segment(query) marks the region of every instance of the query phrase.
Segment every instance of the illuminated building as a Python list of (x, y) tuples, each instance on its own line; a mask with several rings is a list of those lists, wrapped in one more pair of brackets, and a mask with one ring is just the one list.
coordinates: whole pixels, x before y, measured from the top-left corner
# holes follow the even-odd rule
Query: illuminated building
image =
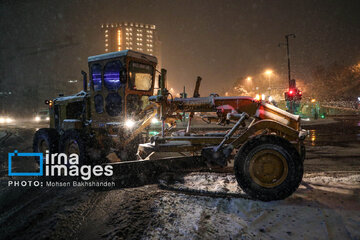
[(156, 26), (147, 24), (133, 23), (124, 22), (122, 23), (102, 24), (101, 27), (102, 33), (104, 37), (104, 49), (105, 53), (130, 49), (152, 55), (156, 56), (158, 59), (159, 66), (161, 66), (161, 61), (160, 42), (157, 37), (157, 33)]

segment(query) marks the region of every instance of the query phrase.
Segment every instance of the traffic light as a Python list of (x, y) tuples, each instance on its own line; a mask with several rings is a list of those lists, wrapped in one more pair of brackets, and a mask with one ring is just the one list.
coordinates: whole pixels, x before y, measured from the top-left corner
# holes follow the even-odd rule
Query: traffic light
[(293, 89), (289, 89), (289, 91), (287, 92), (285, 92), (285, 100), (288, 101), (300, 101), (302, 97), (302, 91), (298, 90), (300, 89), (294, 88)]
[(295, 92), (294, 89), (289, 89), (289, 91), (287, 92), (285, 92), (285, 100), (288, 101), (293, 101), (294, 99)]

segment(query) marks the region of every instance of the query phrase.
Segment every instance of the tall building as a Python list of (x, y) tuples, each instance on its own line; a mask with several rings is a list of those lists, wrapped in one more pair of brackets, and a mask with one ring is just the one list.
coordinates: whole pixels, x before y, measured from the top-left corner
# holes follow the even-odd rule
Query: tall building
[(157, 35), (156, 26), (147, 24), (133, 23), (124, 22), (122, 23), (102, 24), (101, 27), (104, 38), (104, 48), (105, 52), (110, 52), (119, 51), (123, 50), (130, 49), (152, 55), (156, 56), (158, 58), (159, 66), (161, 66), (161, 43), (158, 39)]

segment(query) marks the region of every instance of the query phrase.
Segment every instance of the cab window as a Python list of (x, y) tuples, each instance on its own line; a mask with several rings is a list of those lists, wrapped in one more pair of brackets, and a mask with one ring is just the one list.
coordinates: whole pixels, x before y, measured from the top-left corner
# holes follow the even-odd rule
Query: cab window
[(94, 91), (100, 91), (102, 88), (101, 70), (101, 65), (99, 64), (95, 64), (91, 66), (91, 73), (93, 84)]
[(109, 90), (115, 90), (115, 91), (120, 88), (122, 84), (121, 78), (122, 64), (121, 65), (120, 61), (113, 61), (106, 64), (104, 70), (104, 83), (105, 87)]
[(147, 91), (151, 90), (153, 81), (153, 73), (154, 69), (151, 65), (134, 62), (130, 62), (129, 71), (129, 88), (133, 90)]

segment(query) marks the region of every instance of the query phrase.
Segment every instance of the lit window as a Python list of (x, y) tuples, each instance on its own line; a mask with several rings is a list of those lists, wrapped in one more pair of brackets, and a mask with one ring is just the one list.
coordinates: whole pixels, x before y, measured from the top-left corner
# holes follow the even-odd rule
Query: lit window
[(109, 51), (107, 50), (109, 49), (105, 49), (105, 52)]
[(105, 30), (105, 33), (108, 33), (108, 30)]
[(105, 44), (106, 48), (108, 45), (109, 44)]
[(105, 37), (108, 37), (108, 34), (105, 34)]
[(105, 87), (109, 90), (117, 90), (121, 85), (120, 70), (121, 72), (122, 67), (121, 63), (118, 61), (115, 61), (107, 63), (104, 69), (104, 83)]
[(102, 83), (101, 76), (102, 68), (100, 64), (95, 64), (91, 66), (91, 69), (92, 83), (94, 91), (100, 91), (102, 87)]
[(105, 39), (105, 42), (108, 42), (108, 39)]
[(117, 42), (120, 47), (121, 41), (121, 32), (119, 29), (117, 32)]

